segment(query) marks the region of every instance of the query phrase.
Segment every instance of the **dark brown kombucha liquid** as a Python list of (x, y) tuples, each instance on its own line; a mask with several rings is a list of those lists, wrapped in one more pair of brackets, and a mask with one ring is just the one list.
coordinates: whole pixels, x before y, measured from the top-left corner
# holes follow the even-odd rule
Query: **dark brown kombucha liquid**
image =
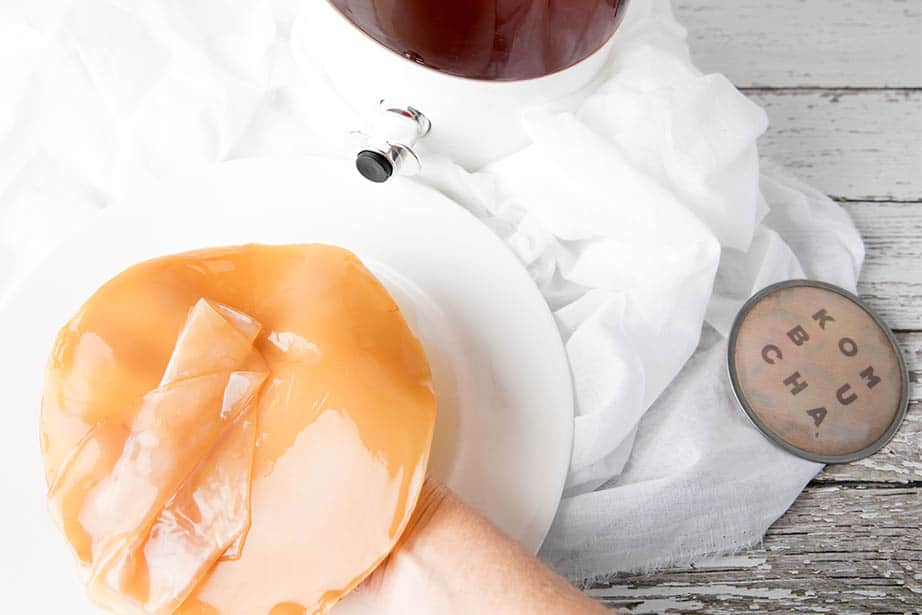
[(329, 0), (333, 5), (364, 32), (393, 51), (430, 68), (461, 77), (486, 80), (521, 80), (545, 76), (567, 68), (590, 56), (610, 39), (622, 20), (628, 0)]

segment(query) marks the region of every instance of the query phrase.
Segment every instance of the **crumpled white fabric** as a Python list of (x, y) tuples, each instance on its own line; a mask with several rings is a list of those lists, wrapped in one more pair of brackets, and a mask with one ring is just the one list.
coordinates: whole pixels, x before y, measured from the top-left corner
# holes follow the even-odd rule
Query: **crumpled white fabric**
[[(487, 223), (523, 261), (555, 314), (569, 356), (576, 396), (575, 444), (565, 495), (541, 556), (574, 581), (683, 563), (703, 555), (736, 550), (755, 543), (821, 467), (794, 457), (766, 441), (737, 408), (725, 376), (726, 338), (736, 312), (752, 293), (774, 281), (807, 276), (854, 289), (864, 252), (861, 240), (843, 209), (759, 159), (755, 141), (767, 126), (766, 115), (720, 75), (703, 75), (691, 64), (684, 31), (675, 21), (666, 0), (635, 1), (616, 40), (606, 77), (576, 103), (522, 110), (530, 146), (473, 174), (446, 159), (430, 158), (421, 180), (441, 190)], [(329, 126), (317, 125), (313, 104), (330, 96), (322, 76), (294, 67), (288, 40), (300, 8), (296, 0), (147, 0), (84, 0), (74, 3), (44, 0), (5, 10), (0, 23), (0, 291), (22, 276), (63, 236), (115, 201), (124, 188), (202, 164), (244, 157), (328, 153)]]

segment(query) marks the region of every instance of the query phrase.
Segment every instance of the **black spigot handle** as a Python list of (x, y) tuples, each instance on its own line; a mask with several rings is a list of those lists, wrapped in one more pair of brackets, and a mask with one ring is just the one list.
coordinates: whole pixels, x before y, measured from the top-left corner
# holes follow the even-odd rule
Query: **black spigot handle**
[(371, 181), (377, 183), (382, 183), (387, 181), (394, 173), (394, 165), (387, 157), (379, 152), (371, 150), (364, 150), (358, 153), (356, 160), (356, 167), (362, 176)]

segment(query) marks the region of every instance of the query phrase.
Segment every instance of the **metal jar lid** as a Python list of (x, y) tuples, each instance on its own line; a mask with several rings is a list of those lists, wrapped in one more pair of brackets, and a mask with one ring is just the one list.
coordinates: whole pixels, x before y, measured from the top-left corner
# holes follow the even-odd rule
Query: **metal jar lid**
[(769, 286), (750, 298), (736, 318), (729, 341), (729, 375), (738, 402), (753, 422), (770, 440), (800, 457), (823, 463), (845, 463), (868, 457), (887, 444), (901, 424), (908, 406), (908, 375), (902, 355), (890, 330), (862, 301), (844, 289), (810, 280), (793, 280)]

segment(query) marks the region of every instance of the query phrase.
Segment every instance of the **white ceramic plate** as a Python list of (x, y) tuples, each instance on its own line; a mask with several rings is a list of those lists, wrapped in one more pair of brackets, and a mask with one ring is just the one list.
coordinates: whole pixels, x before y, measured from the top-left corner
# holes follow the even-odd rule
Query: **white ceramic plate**
[(87, 602), (64, 541), (46, 514), (37, 424), (44, 364), (57, 331), (99, 285), (137, 261), (190, 249), (255, 242), (272, 244), (318, 242), (341, 245), (356, 252), (391, 290), (426, 349), (432, 367), (439, 408), (431, 471), (528, 549), (538, 550), (555, 514), (569, 461), (572, 441), (572, 406), (570, 377), (563, 347), (548, 307), (524, 269), (497, 237), (460, 207), (434, 191), (404, 180), (377, 186), (360, 179), (354, 171), (322, 158), (293, 161), (245, 161), (228, 163), (128, 198), (122, 206), (105, 211), (95, 223), (65, 243), (6, 301), (0, 313), (0, 377), (5, 400), (0, 431), (0, 570), (0, 596), (20, 612), (85, 614), (98, 613)]

